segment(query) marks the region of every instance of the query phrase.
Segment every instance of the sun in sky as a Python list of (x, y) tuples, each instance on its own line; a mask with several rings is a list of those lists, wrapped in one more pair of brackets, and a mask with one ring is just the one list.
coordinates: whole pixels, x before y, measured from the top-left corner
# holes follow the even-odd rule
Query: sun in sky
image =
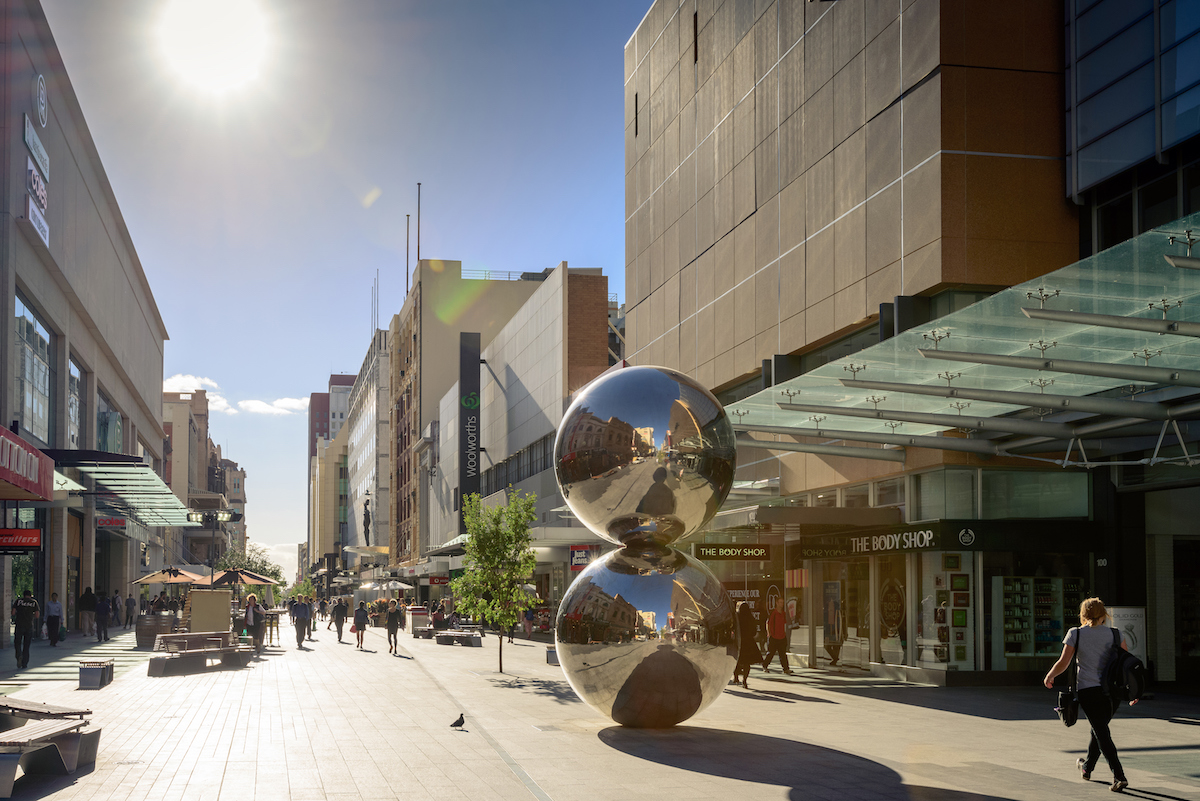
[(167, 62), (183, 81), (202, 91), (218, 94), (239, 88), (257, 77), (266, 59), (269, 43), (267, 20), (259, 3), (254, 0), (170, 0), (163, 11), (158, 31), (160, 47)]

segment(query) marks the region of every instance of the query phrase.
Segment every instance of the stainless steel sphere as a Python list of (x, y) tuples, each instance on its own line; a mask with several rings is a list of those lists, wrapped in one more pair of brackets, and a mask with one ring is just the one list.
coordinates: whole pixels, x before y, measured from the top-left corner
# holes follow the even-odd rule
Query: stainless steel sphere
[(702, 563), (671, 548), (640, 552), (623, 547), (592, 563), (570, 586), (560, 606), (556, 628), (557, 656), (571, 685), (583, 700), (621, 725), (640, 728), (672, 727), (707, 707), (723, 692), (737, 662), (736, 623), (732, 601), (716, 577)]
[(667, 368), (639, 366), (613, 371), (584, 388), (569, 407), (559, 427), (555, 445), (555, 470), (561, 492), (575, 516), (595, 533), (619, 545), (664, 546), (698, 530), (713, 517), (731, 489), (736, 463), (736, 444), (730, 420), (716, 397), (689, 377)]

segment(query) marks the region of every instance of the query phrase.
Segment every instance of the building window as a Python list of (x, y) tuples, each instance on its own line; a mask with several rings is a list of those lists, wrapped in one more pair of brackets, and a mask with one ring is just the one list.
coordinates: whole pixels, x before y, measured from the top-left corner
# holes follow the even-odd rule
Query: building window
[(86, 418), (86, 401), (84, 393), (84, 382), (83, 371), (72, 358), (69, 363), (68, 398), (68, 426), (67, 449), (83, 449), (84, 426), (83, 422)]
[(19, 351), (17, 379), (17, 398), (22, 428), (42, 442), (50, 446), (52, 437), (54, 368), (52, 337), (48, 327), (28, 305), (19, 294), (15, 302), (15, 317), (17, 346)]
[(97, 392), (96, 440), (96, 448), (101, 451), (111, 453), (123, 453), (123, 431), (121, 415), (102, 392)]

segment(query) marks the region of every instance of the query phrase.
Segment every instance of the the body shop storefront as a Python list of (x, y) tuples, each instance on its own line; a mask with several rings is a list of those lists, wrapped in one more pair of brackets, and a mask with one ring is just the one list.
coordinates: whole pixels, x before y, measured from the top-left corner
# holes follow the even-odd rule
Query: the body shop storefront
[(783, 596), (791, 628), (789, 649), (800, 665), (936, 683), (971, 681), (966, 674), (988, 671), (1044, 670), (1058, 655), (1065, 630), (1075, 623), (1078, 603), (1092, 588), (1090, 522), (1052, 520), (943, 520), (817, 536), (792, 534), (770, 525), (757, 534), (762, 560), (754, 562), (745, 544), (726, 555), (696, 553), (712, 566), (718, 558), (723, 561), (723, 582), (737, 600), (751, 600), (756, 613), (771, 607), (776, 596)]

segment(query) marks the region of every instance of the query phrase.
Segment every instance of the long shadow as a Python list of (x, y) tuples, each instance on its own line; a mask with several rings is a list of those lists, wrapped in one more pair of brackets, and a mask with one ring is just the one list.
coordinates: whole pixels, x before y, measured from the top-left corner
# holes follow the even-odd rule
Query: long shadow
[(725, 694), (736, 696), (753, 700), (769, 701), (787, 703), (796, 703), (787, 699), (775, 697), (768, 694), (762, 694), (739, 690), (725, 689)]
[(1002, 796), (902, 784), (900, 775), (888, 767), (864, 758), (836, 750), (774, 737), (724, 730), (679, 726), (658, 730), (611, 727), (597, 733), (600, 740), (618, 751), (652, 762), (706, 775), (789, 787), (789, 799), (800, 801), (814, 797), (844, 799), (851, 801), (904, 797), (918, 801), (998, 801)]
[(786, 691), (772, 690), (758, 690), (759, 693), (789, 700), (819, 703), (834, 704), (839, 703), (832, 700), (803, 695), (796, 693)]
[(536, 696), (549, 698), (561, 704), (579, 704), (583, 703), (568, 682), (532, 678), (513, 677), (509, 678), (490, 678), (489, 681), (497, 688), (522, 690)]

